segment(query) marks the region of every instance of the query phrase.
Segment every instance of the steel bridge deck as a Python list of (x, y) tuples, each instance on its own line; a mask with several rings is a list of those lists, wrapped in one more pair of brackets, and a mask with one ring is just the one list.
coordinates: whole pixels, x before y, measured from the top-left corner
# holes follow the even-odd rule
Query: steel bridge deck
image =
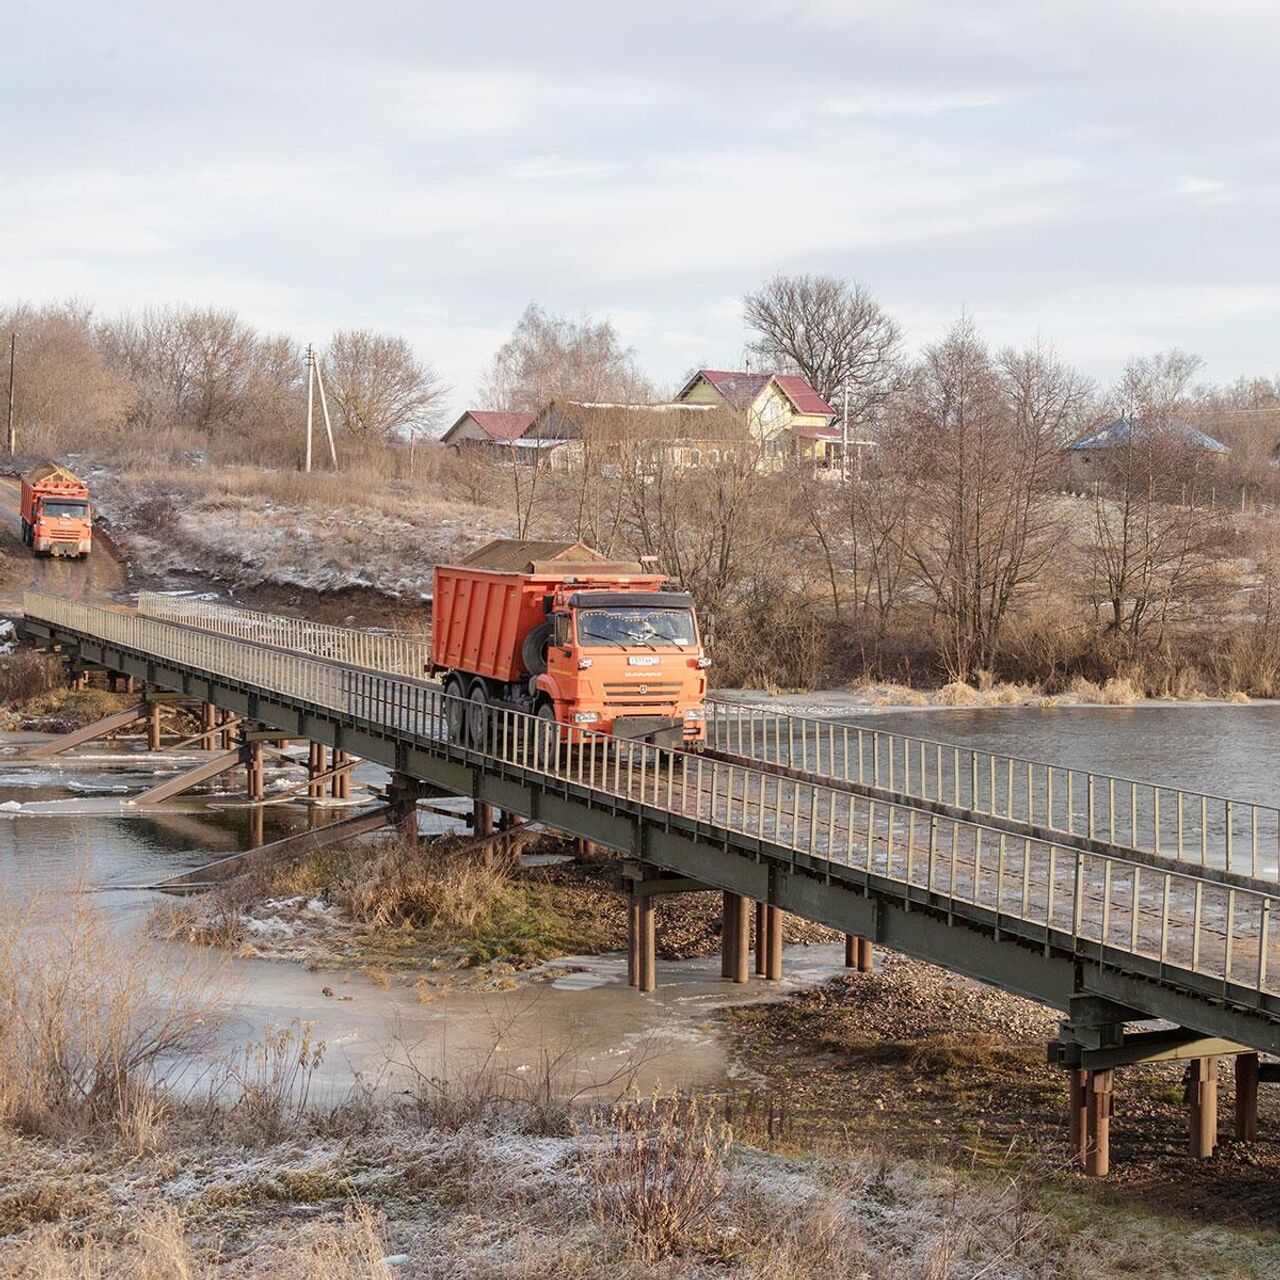
[(875, 791), (834, 768), (780, 771), (749, 750), (725, 760), (585, 735), (565, 748), (551, 739), (551, 727), (514, 712), (494, 712), (489, 749), (483, 752), (446, 741), (443, 691), (433, 683), (249, 639), (183, 622), (32, 594), (27, 597), (23, 630), (35, 639), (75, 649), (81, 658), (382, 764), (450, 795), (467, 796), (652, 862), (691, 879), (762, 901), (1058, 1008), (1069, 1016), (1091, 1004), (1113, 1010), (1118, 1019), (1158, 1018), (1271, 1053), (1280, 1053), (1280, 980), (1271, 888), (1254, 877), (1176, 862), (1154, 851), (1109, 844), (1096, 828), (1082, 841), (1070, 830), (1060, 836), (1016, 813), (981, 815), (970, 802), (939, 812), (939, 798)]

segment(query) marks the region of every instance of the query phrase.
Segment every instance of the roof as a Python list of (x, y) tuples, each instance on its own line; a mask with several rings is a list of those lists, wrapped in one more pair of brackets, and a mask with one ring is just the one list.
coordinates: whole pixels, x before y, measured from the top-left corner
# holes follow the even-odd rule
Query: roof
[(1226, 454), (1231, 451), (1226, 445), (1180, 419), (1154, 420), (1121, 416), (1108, 425), (1076, 441), (1068, 447), (1071, 451), (1100, 450), (1125, 447), (1135, 439), (1159, 431), (1182, 443), (1217, 454)]
[(834, 409), (823, 397), (816, 392), (807, 379), (799, 375), (775, 375), (774, 380), (790, 401), (798, 413), (819, 415), (830, 417), (834, 415)]
[(712, 405), (693, 405), (681, 403), (650, 405), (608, 404), (553, 400), (536, 417), (527, 438), (582, 439), (586, 438), (605, 443), (724, 438), (735, 438), (742, 433), (740, 423), (724, 410)]
[(681, 395), (699, 378), (703, 378), (713, 386), (735, 410), (744, 411), (750, 408), (772, 375), (743, 372), (702, 369), (698, 371), (682, 390)]
[(492, 439), (499, 441), (509, 441), (519, 438), (533, 422), (535, 415), (531, 413), (490, 411), (470, 409), (462, 414), (442, 437), (446, 441), (463, 423), (469, 417)]
[(497, 539), (483, 546), (461, 562), (461, 567), (521, 573), (558, 572), (567, 568), (580, 566), (596, 573), (641, 574), (645, 572), (640, 562), (611, 562), (604, 554), (582, 542), (511, 539)]
[(711, 384), (734, 410), (744, 412), (751, 408), (770, 381), (774, 382), (790, 402), (797, 413), (818, 415), (832, 417), (835, 412), (825, 399), (817, 393), (806, 378), (797, 374), (774, 374), (702, 369), (693, 375), (681, 390), (678, 396), (683, 396), (701, 378)]

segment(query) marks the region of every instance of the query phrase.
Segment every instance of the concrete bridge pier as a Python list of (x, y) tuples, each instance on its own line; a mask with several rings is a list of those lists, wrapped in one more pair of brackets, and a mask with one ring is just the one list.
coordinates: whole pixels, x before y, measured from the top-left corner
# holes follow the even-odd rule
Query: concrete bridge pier
[(1193, 1157), (1202, 1159), (1211, 1157), (1216, 1150), (1218, 1123), (1218, 1070), (1219, 1060), (1216, 1056), (1192, 1058), (1186, 1070), (1185, 1095), (1188, 1105), (1190, 1152)]

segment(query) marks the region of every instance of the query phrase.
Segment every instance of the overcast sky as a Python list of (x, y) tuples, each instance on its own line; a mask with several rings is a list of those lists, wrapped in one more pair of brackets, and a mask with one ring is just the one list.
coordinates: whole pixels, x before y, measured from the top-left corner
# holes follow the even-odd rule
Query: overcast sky
[(741, 359), (740, 295), (773, 271), (840, 273), (865, 282), (922, 346), (966, 308), (996, 343), (1047, 337), (1084, 370), (1105, 381), (1129, 355), (1176, 344), (1204, 355), (1212, 379), (1280, 371), (1280, 133), (1275, 126), (1280, 5), (1260, 0), (732, 0), (391, 2), (5, 0), (0, 28), (0, 297), (42, 300), (78, 295), (104, 311), (166, 301), (231, 305), (256, 324), (320, 342), (337, 326), (404, 331), (453, 387), (452, 408), (466, 407), (481, 369), (531, 299), (554, 311), (609, 316), (652, 376), (673, 382), (689, 367)]

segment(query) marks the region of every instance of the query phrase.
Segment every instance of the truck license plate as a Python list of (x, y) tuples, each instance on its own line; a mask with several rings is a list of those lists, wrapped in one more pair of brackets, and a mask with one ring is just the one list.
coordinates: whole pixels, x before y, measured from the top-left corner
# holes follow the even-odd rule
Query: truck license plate
[(657, 655), (633, 655), (628, 657), (628, 665), (642, 667), (646, 666), (654, 666), (658, 665), (659, 659)]

